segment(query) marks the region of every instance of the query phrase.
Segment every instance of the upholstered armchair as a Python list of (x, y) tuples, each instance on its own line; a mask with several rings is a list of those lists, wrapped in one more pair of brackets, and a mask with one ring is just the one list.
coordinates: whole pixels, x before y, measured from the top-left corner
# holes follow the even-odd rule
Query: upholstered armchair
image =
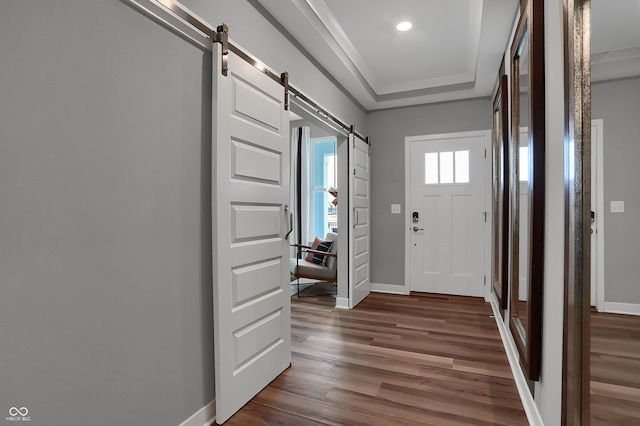
[(304, 278), (317, 280), (317, 283), (324, 282), (329, 282), (333, 283), (337, 282), (337, 233), (327, 233), (325, 238), (316, 249), (310, 245), (294, 244), (291, 246), (295, 248), (295, 257), (290, 259), (290, 268), (291, 276), (297, 279), (298, 291), (298, 297), (300, 294), (300, 278)]

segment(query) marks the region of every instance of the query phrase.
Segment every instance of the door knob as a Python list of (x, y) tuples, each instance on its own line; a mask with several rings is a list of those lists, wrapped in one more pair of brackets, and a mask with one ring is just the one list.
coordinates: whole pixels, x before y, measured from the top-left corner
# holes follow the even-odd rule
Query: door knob
[(419, 228), (416, 226), (415, 226), (412, 228), (414, 232), (420, 231), (425, 229), (422, 228)]

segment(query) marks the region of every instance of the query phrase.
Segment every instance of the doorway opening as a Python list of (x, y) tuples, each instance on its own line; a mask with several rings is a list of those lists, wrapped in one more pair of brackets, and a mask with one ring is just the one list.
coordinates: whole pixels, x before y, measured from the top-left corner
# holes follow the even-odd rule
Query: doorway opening
[[(321, 258), (328, 271), (320, 271), (320, 276), (327, 272), (331, 276), (324, 280), (320, 277), (295, 277), (305, 272), (292, 274), (291, 293), (293, 297), (304, 297), (312, 303), (322, 296), (322, 304), (329, 304), (334, 307), (348, 308), (348, 242), (346, 233), (348, 220), (347, 211), (348, 206), (347, 189), (348, 183), (346, 172), (348, 167), (347, 148), (348, 133), (339, 128), (335, 128), (292, 101), (290, 123), (292, 139), (291, 186), (291, 201), (294, 211), (294, 237), (291, 244), (305, 245), (315, 251), (321, 243), (331, 241), (329, 252), (336, 256)], [(298, 256), (299, 247), (291, 247), (292, 271), (298, 271), (300, 259), (313, 261), (313, 252), (303, 252)]]

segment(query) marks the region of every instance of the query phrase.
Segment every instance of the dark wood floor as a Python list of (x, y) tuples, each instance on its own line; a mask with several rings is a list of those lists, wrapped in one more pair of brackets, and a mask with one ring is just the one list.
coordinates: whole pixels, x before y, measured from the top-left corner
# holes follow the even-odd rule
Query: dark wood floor
[(527, 421), (489, 305), (480, 299), (474, 298), (419, 295), (403, 296), (373, 293), (354, 310), (337, 310), (332, 307), (336, 300), (329, 296), (292, 299), (292, 366), (266, 388), (226, 423), (232, 425), (314, 425), (318, 424), (349, 425), (526, 425)]
[(599, 313), (592, 312), (591, 321), (591, 425), (640, 425), (640, 317), (635, 316)]

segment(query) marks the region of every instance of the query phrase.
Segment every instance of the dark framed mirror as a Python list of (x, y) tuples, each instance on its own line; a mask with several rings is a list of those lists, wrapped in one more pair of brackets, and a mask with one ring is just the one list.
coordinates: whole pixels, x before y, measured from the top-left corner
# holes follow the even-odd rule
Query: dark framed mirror
[(522, 0), (520, 17), (511, 51), (511, 128), (509, 149), (511, 170), (509, 183), (511, 228), (510, 232), (509, 327), (519, 352), (521, 364), (526, 376), (531, 380), (538, 380), (540, 372), (542, 317), (542, 299), (544, 272), (544, 212), (545, 190), (545, 109), (543, 0)]
[(588, 425), (593, 415), (590, 410), (591, 310), (590, 296), (591, 270), (591, 234), (592, 201), (591, 196), (591, 115), (591, 2), (587, 0), (565, 0), (563, 4), (564, 31), (563, 36), (564, 51), (565, 109), (565, 135), (564, 142), (565, 158), (571, 160), (565, 162), (565, 260), (562, 401), (562, 425)]
[(509, 131), (508, 120), (508, 78), (505, 72), (504, 57), (500, 67), (498, 84), (493, 103), (492, 159), (493, 165), (493, 245), (493, 257), (492, 261), (493, 277), (492, 289), (496, 297), (500, 309), (503, 314), (507, 307), (508, 287), (507, 281), (508, 273), (508, 264), (509, 220), (509, 183), (508, 138)]

